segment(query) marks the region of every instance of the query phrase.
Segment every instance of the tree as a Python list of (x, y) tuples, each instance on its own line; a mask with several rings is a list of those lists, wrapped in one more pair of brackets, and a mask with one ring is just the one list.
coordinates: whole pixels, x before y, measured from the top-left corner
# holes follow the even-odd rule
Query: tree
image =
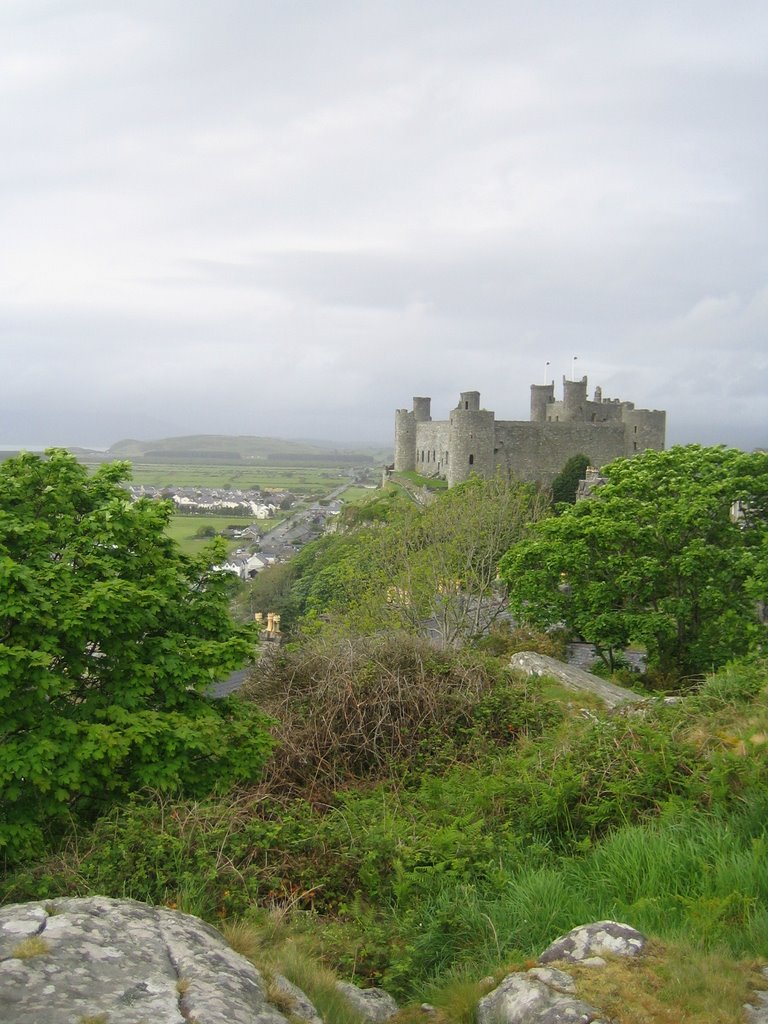
[(552, 484), (552, 496), (553, 504), (563, 503), (574, 504), (579, 483), (585, 476), (586, 470), (590, 463), (590, 458), (582, 453), (569, 458), (562, 470), (555, 478)]
[(755, 613), (755, 599), (765, 597), (765, 572), (761, 567), (768, 529), (768, 455), (718, 447), (687, 446), (664, 451), (648, 451), (629, 460), (618, 460), (601, 470), (607, 481), (592, 497), (537, 525), (533, 537), (513, 547), (501, 562), (501, 574), (510, 589), (511, 609), (518, 620), (544, 627), (560, 621), (597, 648), (610, 664), (614, 653), (633, 641), (646, 645), (649, 665), (664, 673), (697, 674), (746, 651), (766, 634)]
[[(425, 507), (378, 498), (371, 504), (378, 514), (369, 519), (363, 510), (356, 518), (361, 525), (332, 539), (324, 538), (311, 572), (304, 572), (297, 585), (304, 610), (315, 616), (332, 614), (334, 630), (344, 621), (352, 632), (370, 633), (387, 628), (432, 637), (447, 645), (485, 632), (506, 607), (498, 592), (498, 563), (505, 550), (524, 534), (530, 523), (546, 513), (548, 502), (544, 493), (533, 486), (498, 477), (487, 481), (477, 477), (439, 494)], [(377, 515), (386, 507), (386, 519)]]
[(147, 786), (203, 793), (217, 783), (253, 777), (268, 755), (269, 739), (257, 712), (236, 702), (216, 703), (205, 697), (206, 688), (251, 657), (254, 643), (250, 631), (233, 625), (228, 615), (225, 574), (210, 571), (215, 545), (197, 559), (185, 558), (165, 533), (170, 506), (145, 500), (133, 503), (121, 484), (128, 475), (127, 463), (104, 465), (92, 476), (65, 450), (50, 450), (45, 458), (25, 453), (0, 465), (0, 852), (10, 860), (23, 856), (41, 842), (43, 825), (55, 827), (68, 817), (93, 816), (122, 794)]

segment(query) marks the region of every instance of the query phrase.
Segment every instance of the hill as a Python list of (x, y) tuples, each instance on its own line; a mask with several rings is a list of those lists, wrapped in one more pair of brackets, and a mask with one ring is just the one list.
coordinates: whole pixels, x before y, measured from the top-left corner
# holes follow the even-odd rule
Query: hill
[(153, 462), (210, 461), (239, 464), (245, 462), (281, 464), (292, 463), (307, 465), (316, 464), (369, 464), (383, 460), (387, 453), (383, 448), (368, 447), (354, 448), (334, 445), (330, 442), (299, 440), (243, 435), (192, 435), (148, 440), (125, 439), (117, 442), (107, 450), (107, 457)]

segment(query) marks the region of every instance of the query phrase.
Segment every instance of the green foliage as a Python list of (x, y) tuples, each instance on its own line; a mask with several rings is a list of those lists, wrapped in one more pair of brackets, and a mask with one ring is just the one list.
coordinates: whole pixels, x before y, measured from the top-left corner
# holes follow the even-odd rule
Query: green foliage
[(584, 479), (587, 467), (591, 464), (588, 456), (579, 453), (569, 459), (561, 471), (555, 478), (552, 484), (552, 496), (553, 504), (563, 503), (574, 504), (576, 499), (576, 494), (580, 480)]
[(6, 900), (49, 899), (65, 893), (97, 892), (172, 904), (214, 920), (234, 916), (258, 917), (266, 907), (284, 918), (291, 907), (324, 915), (320, 934), (327, 958), (362, 979), (381, 982), (400, 995), (414, 994), (427, 983), (488, 975), (502, 963), (534, 956), (556, 935), (588, 920), (615, 918), (667, 939), (686, 939), (704, 948), (728, 948), (738, 955), (768, 956), (768, 764), (762, 755), (768, 726), (765, 664), (730, 667), (678, 705), (651, 704), (642, 716), (573, 716), (563, 698), (546, 697), (541, 686), (500, 679), (478, 694), (460, 744), (447, 740), (450, 758), (436, 748), (391, 783), (342, 788), (318, 801), (271, 795), (262, 787), (198, 801), (141, 793), (71, 838), (59, 855), (7, 879)]
[(495, 656), (508, 658), (518, 652), (533, 652), (549, 656), (561, 661), (567, 661), (567, 633), (561, 628), (553, 628), (546, 631), (538, 630), (529, 626), (512, 626), (508, 620), (504, 619), (493, 624), (487, 636), (480, 639), (476, 644), (479, 649)]
[(43, 828), (56, 828), (72, 815), (94, 815), (115, 798), (145, 786), (206, 792), (215, 784), (253, 777), (263, 765), (270, 745), (260, 715), (246, 705), (210, 702), (203, 695), (210, 684), (245, 662), (254, 648), (250, 634), (233, 626), (228, 616), (226, 580), (209, 569), (213, 548), (199, 560), (185, 559), (165, 535), (168, 506), (144, 501), (133, 503), (120, 485), (128, 473), (125, 464), (105, 465), (91, 477), (68, 452), (53, 450), (44, 458), (25, 454), (0, 465), (0, 756), (0, 850), (12, 861), (39, 847)]
[(765, 638), (765, 629), (756, 621), (755, 598), (764, 596), (763, 561), (768, 530), (768, 454), (747, 454), (732, 449), (691, 446), (662, 452), (648, 451), (630, 460), (618, 460), (602, 470), (608, 481), (594, 497), (538, 524), (532, 537), (513, 547), (501, 562), (501, 575), (509, 586), (512, 612), (520, 620), (542, 628), (560, 622), (598, 648), (610, 664), (614, 652), (633, 642), (646, 646), (649, 665), (659, 673), (699, 674), (745, 652)]
[(309, 545), (297, 559), (294, 595), (300, 612), (316, 625), (330, 616), (333, 630), (366, 634), (383, 629), (429, 636), (449, 645), (487, 632), (504, 607), (497, 580), (498, 560), (511, 544), (524, 535), (530, 523), (545, 513), (547, 505), (544, 495), (531, 486), (500, 478), (486, 481), (476, 477), (440, 495), (424, 507), (396, 500), (386, 492), (360, 513), (354, 512), (350, 530)]
[(217, 535), (216, 529), (212, 525), (202, 526), (198, 527), (194, 534), (195, 538), (206, 539), (211, 539)]

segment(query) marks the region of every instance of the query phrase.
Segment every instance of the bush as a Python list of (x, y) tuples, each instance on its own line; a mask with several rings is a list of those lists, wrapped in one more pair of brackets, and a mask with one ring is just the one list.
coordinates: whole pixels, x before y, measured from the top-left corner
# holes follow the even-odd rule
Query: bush
[(391, 777), (423, 756), (425, 740), (434, 746), (451, 744), (459, 731), (472, 725), (472, 708), (480, 696), (491, 688), (495, 679), (481, 662), (434, 649), (428, 642), (402, 633), (337, 641), (319, 637), (307, 641), (301, 648), (285, 651), (264, 663), (258, 676), (243, 691), (259, 703), (277, 722), (274, 732), (278, 747), (269, 769), (270, 786), (331, 789), (353, 779), (375, 779)]

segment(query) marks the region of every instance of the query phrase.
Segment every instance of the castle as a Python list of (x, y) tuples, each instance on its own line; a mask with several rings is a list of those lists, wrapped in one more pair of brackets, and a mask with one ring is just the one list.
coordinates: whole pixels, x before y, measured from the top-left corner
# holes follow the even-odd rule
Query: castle
[(602, 397), (601, 387), (596, 388), (592, 401), (587, 396), (587, 376), (578, 381), (563, 380), (563, 400), (555, 400), (555, 384), (531, 385), (530, 421), (497, 421), (494, 412), (480, 408), (480, 393), (475, 391), (462, 393), (457, 407), (450, 411), (448, 420), (432, 421), (430, 397), (413, 397), (413, 410), (400, 409), (396, 411), (394, 468), (396, 472), (415, 471), (424, 476), (444, 478), (450, 487), (465, 480), (473, 473), (485, 478), (492, 477), (500, 470), (524, 480), (551, 483), (571, 456), (581, 454), (588, 456), (593, 466), (599, 467), (619, 457), (627, 457), (647, 449), (664, 449), (666, 412), (656, 410), (636, 409), (633, 403)]

